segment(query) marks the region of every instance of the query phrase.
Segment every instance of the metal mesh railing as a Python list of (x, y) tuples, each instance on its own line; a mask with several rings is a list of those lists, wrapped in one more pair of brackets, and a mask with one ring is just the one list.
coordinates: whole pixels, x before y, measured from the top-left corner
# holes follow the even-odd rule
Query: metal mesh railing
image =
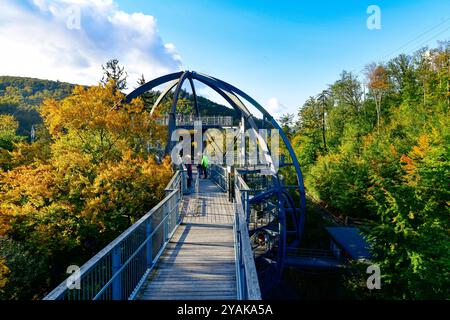
[(211, 164), (211, 165), (208, 169), (210, 179), (216, 183), (223, 191), (227, 191), (228, 187), (228, 173), (225, 167), (220, 166), (215, 164)]
[(182, 174), (179, 170), (170, 182), (166, 191), (172, 189), (162, 201), (148, 213), (116, 239), (80, 268), (78, 272), (67, 279), (43, 299), (45, 300), (120, 300), (133, 299), (149, 273), (154, 267), (180, 222), (180, 203), (183, 191)]
[[(204, 116), (198, 117), (191, 115), (186, 115), (178, 114), (176, 117), (176, 126), (194, 126), (195, 122), (201, 122), (203, 126), (231, 127), (233, 124), (233, 117), (229, 116)], [(157, 118), (157, 122), (161, 125), (169, 125), (169, 117), (165, 116), (158, 119)]]
[(236, 268), (237, 272), (238, 296), (239, 300), (261, 300), (261, 295), (258, 277), (249, 235), (248, 224), (248, 212), (249, 208), (248, 193), (249, 189), (245, 182), (239, 174), (236, 174), (234, 183), (235, 185), (235, 222), (234, 226), (235, 240)]

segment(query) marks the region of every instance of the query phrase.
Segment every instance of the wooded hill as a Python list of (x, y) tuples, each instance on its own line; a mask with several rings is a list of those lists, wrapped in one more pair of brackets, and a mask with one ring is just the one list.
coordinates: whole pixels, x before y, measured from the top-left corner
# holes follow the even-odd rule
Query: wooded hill
[[(13, 115), (19, 123), (18, 134), (24, 136), (29, 136), (32, 126), (38, 124), (42, 124), (42, 119), (39, 113), (39, 107), (46, 98), (52, 98), (58, 100), (69, 96), (76, 85), (63, 82), (22, 77), (0, 76), (0, 114), (7, 115)], [(198, 101), (202, 116), (235, 116), (234, 110), (212, 101), (206, 98), (199, 96)], [(180, 96), (192, 105), (193, 96), (184, 90)], [(150, 100), (154, 102), (157, 97), (157, 93), (153, 93)]]

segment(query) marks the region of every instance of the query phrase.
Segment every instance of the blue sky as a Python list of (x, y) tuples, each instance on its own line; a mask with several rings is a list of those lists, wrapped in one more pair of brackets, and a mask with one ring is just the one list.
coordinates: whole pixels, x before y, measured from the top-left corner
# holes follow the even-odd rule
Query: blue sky
[[(89, 85), (97, 84), (102, 74), (101, 64), (116, 57), (129, 73), (129, 90), (136, 86), (136, 81), (142, 73), (148, 79), (183, 69), (207, 73), (237, 86), (251, 95), (276, 117), (286, 112), (297, 113), (298, 109), (309, 96), (317, 94), (336, 80), (343, 69), (360, 73), (367, 63), (384, 61), (402, 52), (411, 53), (424, 45), (436, 46), (437, 40), (450, 40), (450, 0), (325, 0), (305, 1), (295, 0), (79, 0), (0, 0), (0, 44), (0, 75), (25, 76)], [(366, 22), (368, 18), (367, 7), (374, 4), (381, 8), (381, 30), (368, 30)], [(209, 97), (208, 92), (198, 90)]]
[[(121, 9), (130, 12), (141, 12), (152, 15), (156, 18), (160, 35), (167, 42), (174, 43), (183, 61), (183, 68), (208, 73), (238, 86), (252, 95), (261, 102), (266, 104), (269, 99), (276, 98), (280, 105), (276, 112), (286, 111), (295, 113), (308, 96), (316, 94), (337, 79), (342, 70), (361, 71), (366, 63), (385, 60), (402, 52), (408, 53), (425, 44), (434, 46), (437, 40), (450, 39), (450, 1), (437, 0), (391, 1), (380, 0), (312, 1), (288, 0), (279, 1), (259, 0), (232, 0), (222, 1), (200, 0), (174, 0), (170, 1), (152, 0), (118, 0)], [(382, 30), (368, 30), (366, 26), (368, 5), (377, 4), (381, 8)]]

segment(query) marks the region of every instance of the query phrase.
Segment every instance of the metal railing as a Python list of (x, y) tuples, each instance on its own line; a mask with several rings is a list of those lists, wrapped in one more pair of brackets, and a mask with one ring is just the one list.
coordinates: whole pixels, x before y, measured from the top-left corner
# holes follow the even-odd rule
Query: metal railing
[(228, 177), (228, 173), (226, 168), (212, 163), (208, 169), (209, 173), (208, 174), (211, 180), (215, 182), (223, 191), (227, 191), (228, 189), (228, 182), (229, 184)]
[(80, 270), (67, 279), (43, 299), (45, 300), (119, 300), (134, 299), (139, 290), (154, 267), (180, 223), (180, 203), (183, 191), (183, 176), (181, 171), (177, 171), (166, 189), (168, 194), (160, 203), (127, 230), (80, 268)]
[(315, 204), (319, 208), (322, 215), (325, 219), (335, 224), (335, 225), (346, 226), (361, 227), (373, 225), (373, 221), (366, 219), (355, 218), (347, 216), (341, 215), (343, 214), (338, 215), (325, 206), (324, 202), (308, 194), (307, 198)]
[(247, 210), (249, 210), (248, 193), (249, 189), (245, 182), (239, 174), (235, 174), (235, 217), (234, 228), (235, 240), (236, 270), (238, 293), (238, 300), (261, 300), (261, 294), (258, 277), (249, 235), (248, 224), (248, 214)]
[(341, 255), (342, 254), (329, 250), (318, 249), (298, 248), (289, 248), (286, 254), (288, 258), (292, 259), (299, 258), (303, 261), (306, 259), (310, 260), (333, 261), (340, 266), (344, 267), (350, 263), (349, 257)]
[[(249, 198), (252, 191), (239, 173), (236, 170), (235, 174), (234, 181), (231, 179), (235, 185), (236, 201), (238, 204), (243, 206), (243, 207), (247, 222), (249, 218), (250, 214)], [(215, 182), (223, 191), (228, 192), (230, 179), (229, 174), (226, 167), (220, 166), (212, 163), (208, 169), (208, 174), (211, 180)]]
[(294, 257), (298, 257), (319, 258), (324, 258), (337, 259), (337, 258), (333, 253), (331, 250), (316, 249), (298, 248), (292, 249), (292, 248), (287, 251), (287, 256)]
[[(231, 127), (233, 124), (233, 117), (229, 116), (204, 116), (198, 117), (191, 115), (176, 115), (176, 126), (194, 126), (195, 122), (201, 121), (203, 126), (210, 126)], [(157, 118), (157, 122), (161, 125), (169, 125), (169, 117), (165, 116), (158, 119)]]
[(175, 190), (181, 190), (182, 195), (187, 187), (187, 170), (183, 167), (182, 169), (177, 171), (173, 177), (172, 177), (167, 186), (165, 189), (166, 196), (168, 195)]
[(241, 206), (242, 206), (246, 221), (248, 224), (250, 217), (250, 201), (249, 203), (251, 190), (240, 174), (236, 173), (235, 176), (235, 191), (236, 203)]

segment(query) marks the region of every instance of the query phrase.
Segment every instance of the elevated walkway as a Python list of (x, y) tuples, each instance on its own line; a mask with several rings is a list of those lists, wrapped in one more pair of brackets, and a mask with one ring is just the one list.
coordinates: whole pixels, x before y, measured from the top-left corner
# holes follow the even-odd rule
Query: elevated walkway
[(224, 177), (216, 177), (216, 182), (196, 179), (195, 188), (198, 192), (186, 190), (187, 180), (186, 171), (178, 170), (174, 175), (166, 188), (166, 197), (139, 220), (83, 265), (79, 270), (65, 280), (44, 298), (44, 300), (202, 300), (261, 300), (261, 294), (245, 216), (247, 205), (241, 201), (240, 184), (235, 186), (238, 196), (231, 202), (228, 193), (223, 191), (227, 182)]
[(295, 267), (302, 269), (314, 269), (333, 270), (342, 269), (346, 268), (346, 263), (345, 259), (334, 256), (332, 252), (327, 250), (309, 249), (290, 249), (287, 253), (286, 261), (285, 262), (286, 266)]
[(200, 180), (198, 200), (195, 193), (184, 197), (181, 211), (182, 223), (173, 236), (160, 260), (136, 297), (140, 300), (201, 300), (205, 299), (214, 300), (237, 300), (235, 253), (233, 229), (234, 217), (234, 207), (228, 200), (227, 195), (215, 184), (209, 180)]

